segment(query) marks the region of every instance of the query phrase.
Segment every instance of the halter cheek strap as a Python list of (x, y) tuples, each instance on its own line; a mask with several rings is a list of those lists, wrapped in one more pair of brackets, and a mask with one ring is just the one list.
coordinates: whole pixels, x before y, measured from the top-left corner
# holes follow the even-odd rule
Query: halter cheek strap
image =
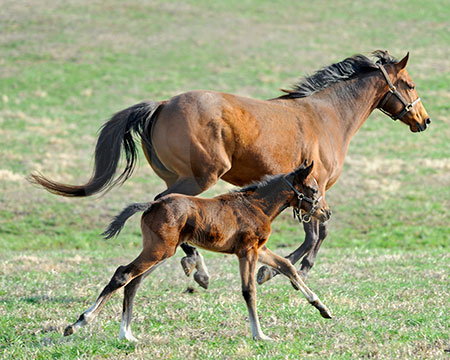
[[(300, 223), (310, 223), (312, 216), (319, 206), (319, 202), (321, 201), (322, 197), (321, 195), (318, 199), (312, 199), (301, 193), (285, 178), (283, 178), (284, 180), (294, 192), (297, 196), (299, 201), (297, 207), (293, 207), (293, 214), (294, 218), (297, 218)], [(303, 215), (301, 213), (301, 201), (306, 201), (311, 203), (311, 208), (309, 212)]]
[[(377, 64), (377, 68), (378, 67), (382, 73), (389, 87), (389, 91), (383, 98), (377, 108), (390, 117), (394, 120), (400, 119), (407, 113), (421, 100), (420, 97), (410, 103), (407, 102), (392, 83), (386, 70), (381, 64)], [(383, 108), (388, 101), (392, 94), (397, 97), (403, 105), (403, 110), (399, 114), (393, 115)]]

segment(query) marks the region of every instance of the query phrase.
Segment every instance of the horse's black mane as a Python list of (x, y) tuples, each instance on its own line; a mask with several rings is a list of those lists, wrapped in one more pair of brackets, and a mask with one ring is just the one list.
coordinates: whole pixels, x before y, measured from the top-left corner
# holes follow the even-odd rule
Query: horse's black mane
[(398, 61), (386, 51), (378, 50), (370, 54), (376, 59), (375, 63), (364, 55), (358, 54), (348, 58), (340, 62), (332, 64), (324, 68), (319, 70), (312, 75), (304, 78), (290, 90), (281, 90), (287, 93), (287, 94), (280, 97), (285, 99), (294, 98), (301, 98), (309, 96), (339, 82), (351, 79), (357, 76), (377, 69), (376, 64), (381, 64), (383, 65), (395, 63)]

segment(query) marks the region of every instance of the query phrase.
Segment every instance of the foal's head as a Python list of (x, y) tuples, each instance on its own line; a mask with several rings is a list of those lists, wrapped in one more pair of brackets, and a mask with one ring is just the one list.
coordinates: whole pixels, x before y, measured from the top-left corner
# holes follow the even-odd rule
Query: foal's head
[(314, 163), (313, 161), (308, 167), (306, 159), (303, 164), (292, 172), (284, 176), (284, 179), (288, 187), (291, 187), (292, 191), (292, 199), (289, 204), (302, 214), (299, 220), (302, 218), (304, 222), (309, 222), (312, 216), (313, 217), (322, 222), (328, 221), (331, 215), (331, 211), (323, 198), (322, 194), (319, 193), (318, 184), (315, 178), (311, 174)]

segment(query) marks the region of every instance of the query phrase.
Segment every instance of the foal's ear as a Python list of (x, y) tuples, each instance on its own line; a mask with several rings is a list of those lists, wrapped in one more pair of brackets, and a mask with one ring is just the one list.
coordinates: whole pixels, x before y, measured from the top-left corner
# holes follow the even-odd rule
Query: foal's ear
[(312, 161), (310, 165), (307, 165), (308, 160), (305, 160), (301, 166), (297, 169), (296, 174), (298, 176), (304, 179), (311, 173), (314, 163), (314, 161)]
[(405, 57), (396, 64), (397, 69), (400, 70), (404, 69), (407, 65), (409, 57), (409, 52), (408, 52)]

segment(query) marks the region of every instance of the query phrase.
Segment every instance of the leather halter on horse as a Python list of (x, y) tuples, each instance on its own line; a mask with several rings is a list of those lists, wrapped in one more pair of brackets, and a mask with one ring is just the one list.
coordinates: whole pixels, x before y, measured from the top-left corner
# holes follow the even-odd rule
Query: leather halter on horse
[[(420, 97), (410, 103), (407, 102), (392, 83), (386, 70), (381, 64), (377, 64), (377, 66), (380, 70), (389, 86), (389, 90), (388, 92), (381, 101), (377, 108), (390, 117), (395, 121), (396, 120), (400, 119), (407, 113), (421, 100)], [(387, 102), (392, 95), (394, 95), (400, 100), (404, 107), (402, 111), (398, 115), (394, 115), (382, 108)]]
[[(294, 219), (296, 218), (301, 223), (310, 223), (312, 216), (319, 206), (319, 202), (321, 201), (322, 197), (321, 195), (318, 199), (312, 199), (301, 193), (285, 178), (283, 178), (284, 180), (295, 193), (297, 196), (299, 201), (297, 207), (293, 207), (293, 213)], [(311, 203), (311, 208), (309, 212), (303, 215), (301, 213), (301, 202), (304, 201)]]

